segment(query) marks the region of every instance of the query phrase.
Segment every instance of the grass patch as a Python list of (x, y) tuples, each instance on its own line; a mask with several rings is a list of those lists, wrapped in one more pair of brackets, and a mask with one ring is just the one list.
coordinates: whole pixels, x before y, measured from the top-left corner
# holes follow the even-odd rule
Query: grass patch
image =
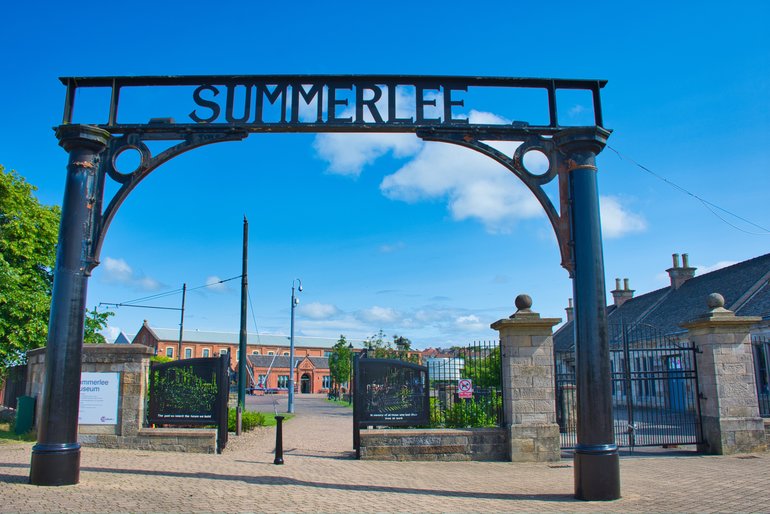
[(327, 397), (326, 401), (333, 404), (350, 408), (352, 408), (352, 403), (350, 403), (346, 400), (332, 399), (328, 399)]
[[(271, 427), (277, 425), (277, 421), (273, 412), (268, 413), (263, 413), (265, 417), (265, 423), (263, 426)], [(279, 415), (284, 416), (284, 423), (294, 417), (294, 414), (283, 413), (279, 413)]]
[(15, 434), (13, 424), (9, 422), (0, 422), (0, 442), (30, 442), (36, 440), (36, 435), (34, 431), (19, 435)]

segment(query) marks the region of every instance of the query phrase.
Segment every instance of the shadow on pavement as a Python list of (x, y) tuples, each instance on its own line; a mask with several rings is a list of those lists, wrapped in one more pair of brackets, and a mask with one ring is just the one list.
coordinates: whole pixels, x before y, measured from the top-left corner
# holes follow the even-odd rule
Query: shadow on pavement
[[(373, 492), (438, 496), (450, 498), (475, 498), (495, 500), (526, 500), (552, 502), (577, 503), (583, 503), (576, 499), (570, 494), (534, 494), (496, 493), (473, 491), (430, 489), (422, 489), (406, 487), (382, 486), (367, 484), (341, 484), (309, 481), (280, 476), (255, 476), (220, 474), (205, 472), (189, 472), (146, 470), (122, 469), (90, 467), (82, 467), (81, 472), (106, 473), (146, 476), (159, 476), (181, 478), (233, 481), (238, 481), (254, 485), (285, 486), (298, 486), (345, 491)], [(27, 477), (0, 474), (0, 481), (27, 483)], [(30, 467), (22, 464), (0, 464), (5, 467)]]

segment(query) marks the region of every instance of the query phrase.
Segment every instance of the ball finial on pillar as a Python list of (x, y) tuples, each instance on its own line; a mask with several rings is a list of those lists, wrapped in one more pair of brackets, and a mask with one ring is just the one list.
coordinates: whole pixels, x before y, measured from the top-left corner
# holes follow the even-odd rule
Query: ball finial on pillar
[(521, 294), (516, 297), (515, 301), (515, 305), (517, 309), (517, 312), (531, 312), (532, 303), (532, 299), (529, 295), (525, 294)]
[(717, 293), (710, 293), (707, 298), (707, 305), (710, 310), (713, 310), (719, 308), (724, 308), (725, 303), (725, 299), (721, 294)]

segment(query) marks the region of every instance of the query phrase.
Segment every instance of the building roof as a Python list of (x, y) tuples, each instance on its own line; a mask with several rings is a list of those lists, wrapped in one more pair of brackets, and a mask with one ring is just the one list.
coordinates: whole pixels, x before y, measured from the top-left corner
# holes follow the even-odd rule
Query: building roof
[[(288, 369), (290, 360), (288, 356), (253, 355), (249, 355), (248, 360), (251, 365), (259, 368)], [(299, 357), (295, 356), (295, 367), (306, 358), (313, 364), (315, 368), (328, 369), (329, 367), (329, 359), (325, 357)]]
[[(663, 334), (673, 334), (683, 332), (681, 324), (707, 313), (706, 300), (710, 293), (720, 293), (725, 299), (725, 307), (741, 316), (759, 316), (765, 320), (770, 319), (770, 253), (711, 272), (691, 278), (675, 289), (669, 286), (629, 299), (620, 306), (610, 305), (607, 310), (609, 324), (637, 324), (642, 323), (656, 328)], [(574, 321), (570, 321), (562, 326), (554, 335), (554, 346), (556, 350), (568, 350), (574, 345)]]
[[(239, 332), (226, 332), (191, 330), (184, 330), (183, 342), (210, 344), (238, 344), (240, 336)], [(285, 335), (263, 334), (247, 333), (247, 345), (254, 346), (267, 346), (290, 347), (290, 336)], [(338, 339), (332, 338), (305, 336), (294, 335), (294, 347), (311, 348), (331, 348), (337, 343)], [(179, 338), (179, 329), (160, 328), (145, 325), (155, 336), (159, 341), (176, 342)], [(363, 348), (363, 341), (347, 339), (347, 343), (353, 343), (354, 347)]]

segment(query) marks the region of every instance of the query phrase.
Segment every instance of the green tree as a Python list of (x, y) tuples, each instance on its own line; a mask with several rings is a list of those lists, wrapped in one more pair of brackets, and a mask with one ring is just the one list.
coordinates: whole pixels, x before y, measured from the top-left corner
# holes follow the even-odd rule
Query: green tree
[(85, 319), (84, 343), (89, 344), (98, 344), (107, 342), (105, 337), (99, 332), (107, 327), (108, 319), (112, 316), (114, 316), (114, 312), (109, 311), (99, 312), (95, 306), (92, 311), (87, 311)]
[(340, 384), (348, 382), (351, 370), (352, 354), (345, 336), (340, 334), (340, 337), (333, 347), (329, 360), (329, 366), (332, 379), (335, 384)]
[(37, 189), (14, 171), (6, 172), (4, 167), (0, 165), (0, 285), (0, 366), (0, 373), (9, 366), (22, 362), (26, 351), (46, 345), (46, 343), (60, 213), (59, 207), (42, 205), (32, 194)]
[(391, 343), (385, 339), (386, 335), (381, 328), (378, 332), (363, 342), (364, 347), (368, 350), (367, 355), (370, 358), (390, 358), (393, 352), (391, 347)]

